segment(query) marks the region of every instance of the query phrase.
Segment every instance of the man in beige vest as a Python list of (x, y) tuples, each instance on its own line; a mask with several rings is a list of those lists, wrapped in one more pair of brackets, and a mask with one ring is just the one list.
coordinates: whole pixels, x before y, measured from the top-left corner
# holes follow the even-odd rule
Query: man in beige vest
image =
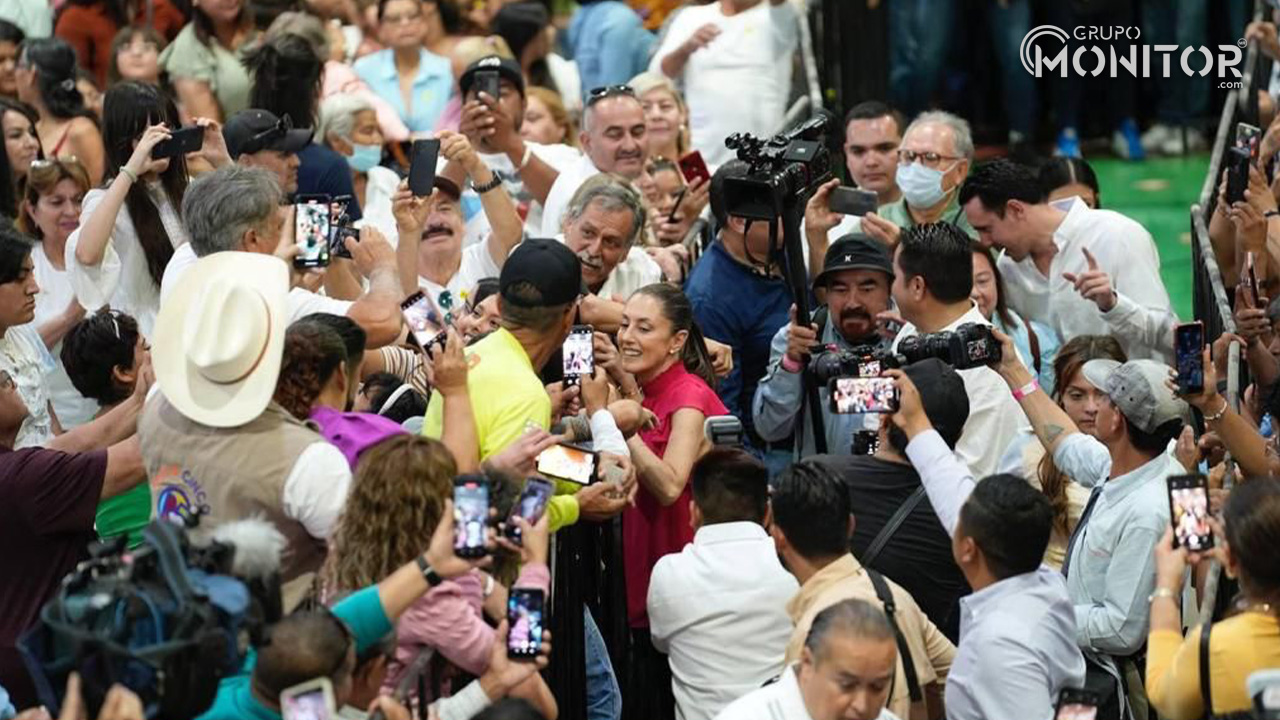
[(351, 482), (350, 468), (339, 450), (325, 441), (311, 425), (298, 421), (272, 400), (280, 368), (288, 316), (289, 266), (278, 257), (254, 253), (222, 252), (200, 259), (166, 301), (157, 320), (152, 350), (158, 391), (148, 401), (138, 425), (156, 516), (185, 520), (199, 514), (202, 528), (255, 515), (269, 520), (288, 540), (282, 569), (286, 611), (297, 603), (324, 557), (325, 541), (336, 524)]

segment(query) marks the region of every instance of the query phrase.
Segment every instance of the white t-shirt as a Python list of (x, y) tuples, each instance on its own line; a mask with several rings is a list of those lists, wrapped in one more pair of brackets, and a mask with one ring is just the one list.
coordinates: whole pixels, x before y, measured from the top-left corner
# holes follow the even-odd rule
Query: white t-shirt
[(352, 225), (358, 229), (369, 225), (379, 230), (394, 248), (398, 243), (397, 225), (392, 210), (392, 198), (400, 182), (399, 176), (393, 171), (387, 168), (379, 166), (371, 169), (366, 175), (367, 179), (365, 205), (361, 208), (363, 217)]
[[(324, 313), (345, 316), (353, 304), (352, 302), (330, 298), (302, 288), (292, 288), (288, 294), (289, 323), (313, 313)], [(179, 281), (188, 268), (197, 262), (198, 258), (189, 243), (177, 249), (166, 269), (162, 279), (160, 298), (162, 304), (169, 292)]]
[[(729, 705), (716, 716), (715, 720), (812, 720), (797, 681), (797, 666), (785, 668), (777, 681), (746, 694)], [(884, 708), (876, 720), (900, 720), (891, 712)]]
[(44, 445), (53, 437), (51, 416), (48, 410), (49, 398), (46, 376), (54, 367), (54, 360), (47, 350), (33, 324), (10, 327), (0, 339), (0, 369), (7, 371), (15, 382), (18, 392), (29, 412), (19, 431), (14, 445), (15, 449)]
[[(562, 218), (566, 214), (570, 200), (585, 181), (601, 172), (594, 164), (589, 156), (583, 154), (570, 167), (560, 170), (560, 174), (550, 190), (543, 212), (539, 237), (552, 238), (562, 233)], [(527, 223), (526, 227), (534, 227)]]
[[(54, 267), (48, 258), (42, 245), (37, 244), (31, 253), (35, 278), (39, 287), (33, 324), (37, 331), (40, 326), (63, 313), (75, 297), (67, 272)], [(47, 379), (47, 388), (60, 424), (64, 430), (79, 426), (91, 420), (98, 409), (96, 401), (85, 398), (72, 385), (61, 360), (60, 353), (62, 345), (61, 341), (48, 350), (57, 365)]]
[(721, 165), (736, 156), (724, 146), (724, 140), (733, 133), (744, 132), (766, 137), (780, 131), (789, 98), (794, 54), (798, 39), (798, 15), (790, 2), (774, 6), (771, 2), (761, 2), (752, 8), (728, 17), (721, 13), (721, 3), (686, 7), (675, 16), (661, 45), (653, 56), (649, 71), (661, 73), (661, 61), (707, 24), (716, 24), (722, 32), (716, 39), (690, 56), (679, 78), (689, 109), (693, 148), (700, 150), (708, 165)]
[[(500, 267), (489, 251), (488, 241), (463, 247), (461, 261), (458, 270), (445, 285), (439, 285), (423, 277), (419, 276), (419, 287), (436, 305), (442, 311), (461, 307), (461, 294), (465, 291), (469, 294), (480, 280), (487, 277), (499, 277)], [(441, 297), (447, 290), (451, 296), (451, 308), (445, 308), (441, 302)]]

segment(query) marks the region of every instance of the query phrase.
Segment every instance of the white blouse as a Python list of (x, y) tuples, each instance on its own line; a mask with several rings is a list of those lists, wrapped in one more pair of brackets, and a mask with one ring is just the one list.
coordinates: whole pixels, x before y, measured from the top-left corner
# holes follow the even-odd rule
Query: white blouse
[[(148, 272), (146, 258), (126, 206), (122, 206), (115, 219), (114, 226), (101, 263), (95, 266), (84, 266), (75, 259), (75, 253), (84, 224), (102, 202), (106, 191), (93, 188), (83, 199), (81, 225), (67, 240), (64, 262), (76, 296), (90, 314), (105, 305), (134, 317), (143, 335), (150, 338), (159, 308), (159, 288)], [(176, 209), (169, 201), (158, 181), (146, 184), (148, 194), (157, 207), (161, 222), (170, 241), (175, 249), (188, 242), (189, 237)]]
[[(60, 316), (67, 308), (75, 296), (67, 271), (55, 268), (47, 256), (43, 245), (37, 245), (32, 253), (35, 277), (39, 287), (32, 326), (37, 329), (43, 324)], [(48, 350), (57, 366), (48, 377), (47, 389), (60, 424), (65, 431), (91, 421), (99, 406), (95, 401), (84, 398), (73, 386), (62, 362), (60, 354), (62, 345), (61, 341)]]
[(33, 324), (9, 327), (0, 339), (0, 368), (10, 374), (29, 413), (19, 431), (14, 445), (15, 449), (44, 445), (53, 437), (51, 416), (49, 412), (49, 395), (44, 376), (54, 368), (54, 362)]

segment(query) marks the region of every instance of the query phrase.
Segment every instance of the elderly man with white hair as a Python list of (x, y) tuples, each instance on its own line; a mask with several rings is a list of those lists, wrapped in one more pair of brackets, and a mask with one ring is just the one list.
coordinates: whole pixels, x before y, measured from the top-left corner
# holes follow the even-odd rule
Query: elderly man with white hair
[(902, 194), (898, 201), (880, 206), (875, 213), (867, 213), (862, 222), (863, 231), (893, 247), (904, 229), (927, 223), (946, 222), (956, 225), (973, 239), (978, 237), (958, 202), (959, 190), (970, 170), (974, 154), (974, 146), (969, 124), (958, 116), (942, 111), (930, 111), (919, 114), (908, 126), (899, 147), (896, 183)]

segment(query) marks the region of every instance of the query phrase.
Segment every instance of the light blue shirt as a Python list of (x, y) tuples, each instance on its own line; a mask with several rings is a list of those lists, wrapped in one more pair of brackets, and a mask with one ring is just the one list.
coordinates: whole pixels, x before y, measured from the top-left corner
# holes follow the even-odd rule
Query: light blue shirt
[(1102, 486), (1101, 494), (1070, 552), (1070, 569), (1066, 585), (1075, 608), (1078, 643), (1082, 648), (1106, 655), (1123, 656), (1135, 654), (1146, 641), (1149, 624), (1149, 597), (1155, 586), (1154, 547), (1170, 524), (1166, 477), (1186, 473), (1177, 460), (1165, 452), (1131, 472), (1110, 479), (1111, 457), (1105, 446), (1091, 436), (1077, 432), (1061, 440), (1054, 453), (1054, 461), (1061, 470), (1084, 487)]
[[(803, 390), (803, 374), (789, 372), (780, 366), (787, 347), (788, 324), (783, 326), (772, 338), (767, 372), (757, 386), (752, 404), (755, 432), (769, 442), (780, 442), (793, 434), (800, 413)], [(830, 393), (825, 386), (818, 388), (827, 440), (827, 452), (831, 454), (850, 455), (853, 433), (862, 430), (879, 431), (880, 416), (873, 414), (837, 414), (830, 411)], [(795, 457), (805, 457), (816, 453), (810, 411), (806, 407), (800, 423), (803, 429), (802, 451)], [(851, 346), (836, 329), (837, 319), (829, 317), (820, 340), (824, 346), (834, 344), (840, 350), (851, 350)], [(888, 341), (878, 340), (875, 347), (887, 350)]]
[(651, 49), (655, 39), (654, 35), (645, 29), (637, 12), (625, 3), (617, 0), (608, 0), (587, 4), (583, 4), (573, 17), (566, 37), (566, 48), (576, 62), (580, 76), (584, 104), (591, 89), (604, 86), (625, 84), (648, 67)]
[(406, 108), (400, 89), (399, 78), (392, 49), (384, 49), (361, 58), (354, 63), (354, 69), (376, 94), (391, 105), (412, 133), (429, 133), (434, 131), (444, 113), (454, 85), (451, 64), (449, 60), (422, 49), (417, 74), (413, 82), (411, 108)]
[[(948, 720), (1001, 720), (1010, 719), (1048, 720), (1054, 716), (1054, 705), (1062, 688), (1084, 686), (1085, 662), (1077, 643), (1076, 614), (1061, 573), (1041, 564), (1038, 570), (1006, 578), (961, 599), (960, 643), (946, 682), (945, 698)], [(954, 532), (960, 509), (976, 484), (967, 467), (959, 461), (935, 430), (918, 435), (905, 450), (917, 471), (940, 520), (949, 532)]]
[[(1035, 372), (1038, 382), (1047, 394), (1052, 395), (1055, 389), (1054, 361), (1061, 343), (1057, 332), (1047, 325), (1034, 321), (1029, 324), (1036, 334), (1039, 350), (1038, 356), (1032, 349), (1029, 334), (1025, 320), (1010, 310), (1015, 320), (1013, 327), (1006, 326), (1001, 320), (998, 314), (993, 313), (993, 325), (1012, 338), (1021, 357), (1025, 359), (1029, 370)], [(1039, 371), (1034, 367), (1037, 359), (1039, 363)]]

